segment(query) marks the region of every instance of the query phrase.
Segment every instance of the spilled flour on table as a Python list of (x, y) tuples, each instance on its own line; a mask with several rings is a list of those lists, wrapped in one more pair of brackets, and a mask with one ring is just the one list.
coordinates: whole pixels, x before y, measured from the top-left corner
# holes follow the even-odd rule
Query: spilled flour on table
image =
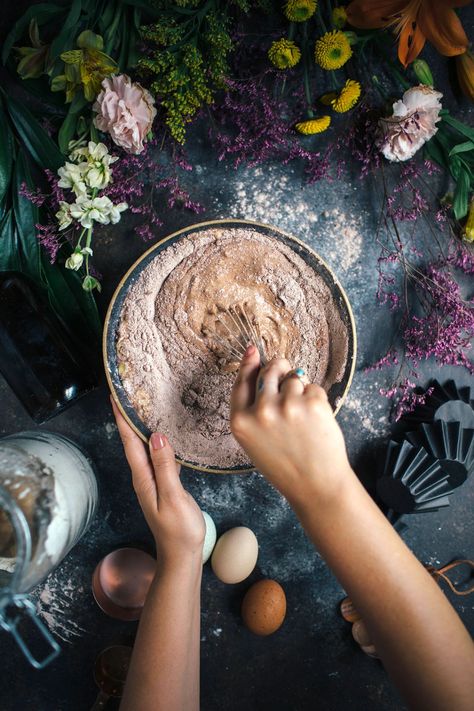
[(36, 610), (41, 620), (45, 622), (50, 632), (64, 642), (71, 643), (77, 638), (85, 634), (86, 630), (72, 619), (77, 616), (77, 610), (80, 597), (84, 595), (84, 586), (78, 582), (82, 573), (77, 568), (66, 560), (58, 569), (52, 572), (45, 582), (33, 590), (31, 596), (36, 605)]
[[(386, 407), (386, 402), (383, 397), (379, 397), (375, 405), (368, 391), (378, 390), (377, 384), (368, 384), (365, 373), (359, 371), (354, 378), (353, 382), (346, 398), (338, 415), (338, 419), (343, 423), (350, 424), (351, 427), (361, 425), (368, 439), (384, 437), (389, 435), (390, 431), (390, 425), (389, 418)], [(354, 414), (358, 420), (354, 422)]]
[[(276, 226), (311, 244), (323, 258), (328, 260), (338, 274), (347, 272), (359, 266), (363, 245), (363, 214), (351, 214), (340, 207), (322, 210), (318, 207), (315, 197), (314, 186), (303, 186), (299, 192), (290, 187), (292, 173), (284, 172), (270, 166), (264, 170), (258, 167), (247, 174), (246, 178), (238, 180), (232, 186), (234, 199), (226, 208), (221, 217), (243, 218)], [(296, 196), (293, 203), (288, 204), (288, 193), (291, 188)], [(323, 197), (319, 204), (324, 204)]]

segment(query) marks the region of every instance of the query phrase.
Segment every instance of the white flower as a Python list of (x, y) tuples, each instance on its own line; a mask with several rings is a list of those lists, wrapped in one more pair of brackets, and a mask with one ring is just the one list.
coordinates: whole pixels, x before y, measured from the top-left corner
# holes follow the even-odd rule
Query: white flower
[(420, 149), (422, 145), (435, 135), (437, 131), (436, 124), (440, 119), (439, 113), (442, 107), (440, 101), (443, 95), (425, 84), (408, 89), (401, 99), (393, 104), (393, 116), (379, 120), (379, 133), (376, 140), (378, 148), (388, 160), (397, 162), (408, 160)]
[(65, 262), (65, 267), (68, 269), (75, 270), (75, 271), (79, 270), (82, 265), (84, 260), (84, 256), (81, 252), (76, 250), (71, 255)]
[(58, 173), (60, 180), (57, 182), (59, 187), (71, 189), (77, 196), (84, 195), (87, 191), (87, 189), (83, 179), (83, 174), (80, 166), (73, 163), (66, 162), (64, 166), (59, 168)]
[(70, 159), (76, 162), (80, 161), (77, 167), (87, 187), (94, 189), (103, 189), (110, 183), (112, 172), (109, 166), (116, 161), (119, 157), (110, 155), (106, 146), (102, 143), (97, 143), (90, 141), (87, 146), (82, 146), (75, 149), (70, 155)]
[(92, 198), (85, 196), (80, 196), (70, 207), (72, 217), (78, 220), (82, 226), (87, 229), (91, 228), (94, 221), (102, 224), (117, 223), (120, 219), (120, 213), (128, 207), (126, 203), (121, 203), (115, 206), (109, 198), (105, 196)]
[(72, 222), (71, 209), (70, 211), (71, 206), (68, 202), (60, 201), (60, 207), (59, 211), (55, 215), (55, 216), (59, 223), (59, 230), (66, 229)]
[(76, 246), (76, 247), (72, 255), (66, 260), (65, 264), (66, 268), (74, 270), (78, 270), (82, 266), (85, 256), (92, 256), (94, 251), (89, 247), (82, 247)]
[(120, 221), (121, 217), (120, 213), (126, 210), (128, 207), (127, 203), (123, 202), (112, 206), (109, 214), (111, 223), (114, 224), (118, 223)]

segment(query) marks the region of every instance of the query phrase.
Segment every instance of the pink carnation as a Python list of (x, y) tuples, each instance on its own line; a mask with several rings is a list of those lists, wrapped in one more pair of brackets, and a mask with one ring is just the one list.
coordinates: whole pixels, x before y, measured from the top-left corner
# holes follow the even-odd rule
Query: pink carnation
[(422, 146), (436, 134), (437, 130), (436, 124), (441, 120), (439, 113), (442, 107), (440, 101), (443, 95), (429, 86), (421, 85), (409, 89), (403, 95), (402, 99), (393, 104), (393, 116), (386, 118), (380, 119), (376, 144), (379, 149), (388, 160), (398, 162), (410, 159)]
[(153, 98), (149, 92), (138, 83), (133, 83), (127, 75), (106, 77), (102, 82), (102, 90), (93, 106), (95, 113), (94, 124), (99, 130), (109, 133), (114, 143), (121, 147), (128, 153), (137, 154), (141, 153), (144, 149), (143, 143), (152, 126), (153, 121), (157, 113)]

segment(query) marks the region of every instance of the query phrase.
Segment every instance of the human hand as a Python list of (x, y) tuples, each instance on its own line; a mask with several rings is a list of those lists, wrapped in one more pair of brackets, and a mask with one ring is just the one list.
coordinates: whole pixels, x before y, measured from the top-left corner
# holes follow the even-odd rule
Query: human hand
[(304, 503), (308, 496), (315, 493), (321, 499), (326, 500), (338, 491), (345, 480), (353, 474), (347, 456), (343, 435), (335, 419), (325, 391), (319, 386), (314, 384), (304, 385), (298, 377), (289, 375), (291, 368), (286, 359), (274, 359), (261, 369), (258, 351), (254, 346), (249, 346), (244, 357), (232, 392), (231, 405), (231, 427), (233, 434), (258, 469), (292, 504)]
[(131, 469), (134, 489), (148, 525), (155, 539), (158, 559), (165, 563), (174, 564), (192, 555), (202, 556), (202, 550), (205, 534), (205, 522), (199, 507), (193, 498), (183, 487), (179, 478), (180, 468), (174, 457), (174, 450), (164, 435), (155, 433), (150, 437), (149, 458), (144, 444), (131, 428), (123, 417), (112, 398), (112, 407), (124, 448), (126, 457)]

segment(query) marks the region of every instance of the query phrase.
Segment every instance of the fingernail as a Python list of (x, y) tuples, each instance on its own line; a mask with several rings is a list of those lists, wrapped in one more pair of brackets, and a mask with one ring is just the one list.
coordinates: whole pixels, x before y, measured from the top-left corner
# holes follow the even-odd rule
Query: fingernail
[(162, 449), (166, 444), (166, 440), (165, 436), (160, 434), (161, 433), (153, 433), (150, 438), (150, 444), (152, 449), (156, 451), (157, 450)]
[(254, 353), (256, 348), (253, 344), (249, 344), (246, 349), (243, 357), (246, 358), (253, 354)]

